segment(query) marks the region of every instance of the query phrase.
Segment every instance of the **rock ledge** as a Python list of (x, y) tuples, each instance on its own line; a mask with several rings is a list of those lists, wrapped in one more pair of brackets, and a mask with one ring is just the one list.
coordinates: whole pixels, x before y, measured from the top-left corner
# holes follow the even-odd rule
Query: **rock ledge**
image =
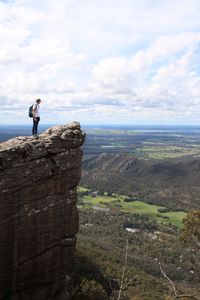
[(51, 299), (59, 299), (68, 268), (73, 258), (78, 228), (77, 197), (76, 188), (80, 180), (82, 152), (80, 148), (84, 142), (85, 136), (82, 132), (79, 123), (75, 122), (68, 125), (52, 127), (37, 137), (18, 137), (0, 144), (0, 271), (0, 299), (40, 300)]

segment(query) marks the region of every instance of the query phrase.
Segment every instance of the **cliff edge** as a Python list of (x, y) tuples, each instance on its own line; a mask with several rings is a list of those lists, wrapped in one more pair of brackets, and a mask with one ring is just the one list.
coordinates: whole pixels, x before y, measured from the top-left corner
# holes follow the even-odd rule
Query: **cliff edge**
[(56, 299), (63, 287), (67, 273), (68, 267), (73, 257), (79, 223), (76, 204), (77, 200), (76, 188), (80, 180), (82, 151), (80, 148), (84, 141), (85, 137), (80, 128), (80, 123), (75, 122), (68, 125), (54, 127), (47, 130), (37, 138), (33, 137), (18, 137), (0, 144), (0, 271), (0, 299), (19, 299), (30, 300)]

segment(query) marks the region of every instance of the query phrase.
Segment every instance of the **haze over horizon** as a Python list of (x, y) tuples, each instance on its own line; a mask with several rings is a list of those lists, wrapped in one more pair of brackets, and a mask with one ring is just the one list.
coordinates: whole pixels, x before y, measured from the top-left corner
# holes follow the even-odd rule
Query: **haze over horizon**
[(85, 124), (162, 124), (185, 125), (199, 125), (200, 109), (200, 1), (196, 0), (162, 0), (158, 1), (148, 0), (141, 0), (138, 4), (137, 0), (96, 0), (60, 0), (56, 2), (52, 0), (35, 1), (15, 0), (0, 0), (0, 61), (1, 65), (0, 74), (0, 124), (29, 124), (28, 113), (28, 107), (38, 98), (42, 99), (41, 111), (43, 124), (64, 123), (77, 120)]

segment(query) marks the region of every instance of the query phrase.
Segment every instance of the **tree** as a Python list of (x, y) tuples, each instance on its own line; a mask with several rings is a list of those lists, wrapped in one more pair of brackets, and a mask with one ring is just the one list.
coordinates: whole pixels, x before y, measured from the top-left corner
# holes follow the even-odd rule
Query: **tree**
[(128, 253), (129, 243), (127, 238), (126, 250), (125, 259), (123, 268), (121, 277), (119, 291), (118, 295), (117, 300), (120, 300), (122, 295), (122, 293), (131, 283), (132, 282), (136, 279), (137, 275), (136, 275), (132, 278), (129, 280), (126, 278), (125, 277), (126, 270), (127, 268)]
[(194, 246), (198, 248), (200, 248), (200, 210), (193, 210), (188, 213), (187, 216), (183, 221), (184, 226), (182, 232), (181, 236), (181, 240), (184, 242), (190, 243)]
[[(180, 237), (182, 241), (188, 245), (192, 248), (193, 255), (197, 266), (197, 270), (199, 270), (200, 266), (200, 210), (193, 210), (188, 213), (186, 217), (183, 221), (184, 226)], [(172, 288), (174, 294), (174, 298), (176, 299), (180, 298), (181, 299), (190, 299), (199, 300), (198, 296), (186, 294), (181, 294), (178, 292), (176, 287), (174, 283), (171, 279), (165, 272), (162, 267), (161, 263), (159, 261), (160, 270), (165, 279), (167, 279)]]
[(195, 260), (196, 266), (197, 264), (198, 269), (200, 269), (200, 210), (193, 210), (188, 213), (186, 218), (183, 221), (184, 226), (181, 235), (181, 240), (185, 243), (186, 243), (192, 248), (193, 256)]

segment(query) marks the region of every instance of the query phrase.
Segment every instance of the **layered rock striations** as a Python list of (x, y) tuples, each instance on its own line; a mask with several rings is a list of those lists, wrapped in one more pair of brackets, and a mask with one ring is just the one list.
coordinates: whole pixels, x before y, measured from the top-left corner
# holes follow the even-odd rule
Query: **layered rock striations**
[(69, 264), (72, 261), (78, 228), (77, 197), (76, 188), (80, 180), (82, 151), (80, 147), (83, 143), (85, 136), (81, 131), (79, 123), (74, 122), (68, 125), (55, 127), (47, 130), (37, 138), (31, 137), (19, 137), (0, 144), (0, 299), (38, 299), (51, 299), (60, 292), (63, 286)]

